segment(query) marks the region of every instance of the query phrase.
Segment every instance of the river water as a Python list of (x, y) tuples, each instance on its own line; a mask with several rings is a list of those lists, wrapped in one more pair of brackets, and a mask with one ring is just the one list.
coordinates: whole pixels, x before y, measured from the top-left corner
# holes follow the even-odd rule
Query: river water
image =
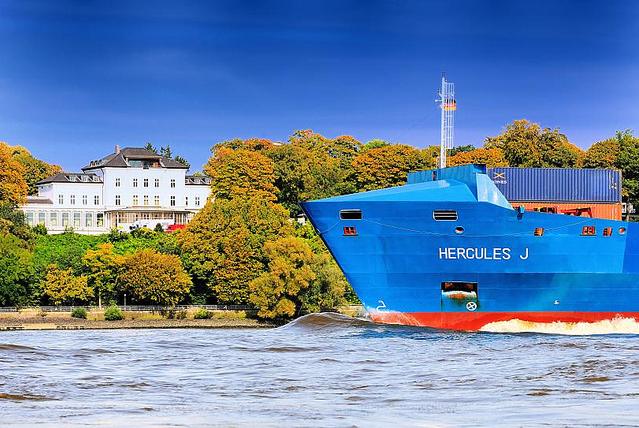
[(639, 426), (639, 336), (631, 334), (578, 336), (530, 333), (460, 333), (405, 327), (381, 326), (330, 314), (308, 316), (281, 328), (266, 330), (238, 329), (219, 330), (203, 329), (2, 332), (0, 336), (0, 425), (5, 426), (57, 426), (64, 425), (109, 426), (437, 426)]

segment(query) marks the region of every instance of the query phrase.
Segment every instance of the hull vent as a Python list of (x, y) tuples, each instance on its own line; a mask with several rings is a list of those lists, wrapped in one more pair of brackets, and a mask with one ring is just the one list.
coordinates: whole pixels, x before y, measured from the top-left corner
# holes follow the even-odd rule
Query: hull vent
[(433, 213), (433, 219), (437, 221), (456, 221), (458, 220), (458, 216), (457, 211), (453, 210), (434, 210)]

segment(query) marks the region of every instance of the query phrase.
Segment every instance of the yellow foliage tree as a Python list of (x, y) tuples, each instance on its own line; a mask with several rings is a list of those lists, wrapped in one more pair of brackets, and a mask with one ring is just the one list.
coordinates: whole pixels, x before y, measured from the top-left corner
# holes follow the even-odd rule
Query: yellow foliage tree
[(617, 164), (620, 151), (620, 144), (618, 138), (611, 138), (606, 140), (595, 143), (586, 151), (583, 161), (583, 167), (588, 168), (615, 168)]
[(434, 159), (430, 157), (426, 151), (423, 152), (411, 146), (403, 145), (389, 145), (370, 149), (359, 153), (354, 159), (352, 163), (355, 170), (358, 187), (362, 190), (371, 190), (388, 187), (401, 185), (406, 182), (408, 172), (423, 169), (429, 168), (434, 166)]
[(293, 317), (296, 313), (299, 306), (299, 293), (308, 287), (316, 276), (311, 266), (314, 259), (314, 255), (311, 249), (302, 239), (294, 237), (286, 237), (267, 242), (264, 247), (265, 254), (268, 259), (268, 270), (249, 283), (250, 293), (250, 301), (258, 310), (258, 317), (272, 319)]
[(5, 143), (0, 142), (0, 203), (7, 203), (15, 205), (19, 205), (25, 202), (28, 191), (28, 186), (25, 178), (26, 170), (22, 164), (13, 157), (13, 148)]
[(83, 263), (85, 271), (87, 272), (88, 282), (95, 290), (97, 294), (99, 307), (101, 306), (103, 297), (108, 300), (115, 299), (115, 295), (118, 285), (118, 279), (124, 265), (125, 257), (114, 253), (113, 248), (113, 244), (109, 243), (98, 244), (97, 250), (89, 249), (83, 257)]
[(280, 205), (255, 196), (250, 198), (218, 199), (207, 203), (204, 207), (178, 236), (178, 241), (182, 250), (186, 266), (196, 281), (207, 286), (215, 295), (217, 300), (221, 303), (243, 304), (248, 302), (248, 283), (264, 271), (264, 259), (263, 246), (266, 241), (293, 234), (293, 227), (289, 220), (289, 212)]
[(88, 285), (86, 276), (74, 276), (71, 269), (61, 269), (54, 265), (48, 265), (45, 280), (43, 284), (43, 292), (53, 304), (58, 305), (65, 303), (75, 304), (89, 301), (93, 296), (93, 289)]
[(184, 269), (178, 256), (159, 253), (152, 249), (143, 249), (125, 256), (122, 273), (120, 275), (120, 281), (124, 289), (128, 291), (139, 301), (147, 301), (154, 304), (169, 306), (175, 306), (190, 290), (192, 283), (191, 278)]
[(484, 164), (490, 167), (497, 167), (508, 166), (508, 164), (501, 149), (495, 148), (488, 149), (484, 148), (480, 148), (468, 151), (459, 152), (447, 159), (447, 166), (455, 166), (471, 164)]
[(56, 174), (62, 171), (61, 167), (57, 165), (53, 165), (36, 158), (25, 148), (21, 146), (14, 146), (12, 147), (14, 159), (21, 163), (25, 169), (25, 177), (28, 187), (28, 194), (33, 195), (37, 193), (36, 183), (39, 181)]
[(274, 184), (275, 178), (273, 162), (267, 157), (259, 152), (243, 149), (233, 149), (222, 146), (213, 148), (213, 154), (204, 168), (206, 173), (211, 177), (212, 197), (217, 198), (230, 199), (237, 196), (243, 197), (248, 194), (255, 194), (272, 201), (276, 199), (275, 193), (277, 189)]

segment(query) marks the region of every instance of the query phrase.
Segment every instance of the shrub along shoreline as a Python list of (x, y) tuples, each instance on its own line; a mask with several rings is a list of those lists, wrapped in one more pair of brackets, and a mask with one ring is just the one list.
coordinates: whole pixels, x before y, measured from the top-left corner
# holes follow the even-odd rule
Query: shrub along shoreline
[[(198, 308), (150, 311), (125, 311), (120, 308), (113, 306), (105, 308), (91, 308), (82, 312), (80, 307), (68, 312), (53, 311), (49, 312), (36, 308), (28, 308), (19, 310), (15, 312), (0, 312), (0, 331), (25, 330), (62, 330), (109, 329), (166, 328), (267, 328), (276, 327), (274, 323), (257, 319), (255, 310), (209, 310)], [(122, 316), (112, 316), (117, 313)]]

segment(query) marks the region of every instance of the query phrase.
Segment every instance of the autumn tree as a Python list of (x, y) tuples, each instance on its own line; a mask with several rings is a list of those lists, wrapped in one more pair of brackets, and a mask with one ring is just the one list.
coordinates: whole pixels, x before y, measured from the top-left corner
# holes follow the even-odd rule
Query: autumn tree
[(509, 165), (519, 167), (578, 167), (581, 160), (582, 154), (580, 149), (569, 142), (566, 136), (556, 129), (542, 128), (538, 124), (529, 122), (525, 120), (516, 120), (511, 124), (507, 125), (505, 131), (498, 136), (486, 138), (484, 149), (501, 149)]
[(250, 301), (258, 310), (258, 316), (262, 318), (273, 319), (293, 317), (297, 312), (300, 305), (298, 297), (301, 291), (309, 287), (311, 281), (316, 278), (311, 266), (314, 256), (309, 246), (301, 239), (294, 237), (285, 237), (265, 243), (264, 248), (265, 255), (268, 261), (268, 270), (250, 282)]
[(280, 143), (277, 144), (272, 141), (268, 139), (256, 138), (242, 139), (237, 138), (225, 141), (217, 144), (215, 148), (226, 148), (234, 150), (242, 149), (264, 153), (273, 148), (277, 147)]
[(97, 249), (88, 249), (83, 257), (83, 263), (89, 285), (95, 290), (98, 298), (98, 304), (101, 308), (103, 297), (108, 301), (115, 300), (118, 288), (118, 282), (119, 276), (124, 266), (125, 257), (114, 253), (114, 246), (110, 243), (103, 243), (98, 245)]
[(215, 146), (212, 150), (213, 154), (204, 168), (206, 173), (211, 177), (212, 197), (217, 198), (230, 199), (236, 196), (242, 197), (250, 193), (269, 200), (275, 200), (276, 188), (274, 184), (275, 179), (273, 162), (263, 154), (245, 149), (231, 149), (223, 146), (219, 147)]
[(453, 155), (447, 158), (447, 166), (454, 166), (472, 164), (484, 164), (489, 167), (497, 167), (508, 166), (508, 164), (501, 149), (494, 148), (490, 149), (482, 148), (466, 151), (459, 151)]
[(45, 279), (43, 285), (43, 294), (48, 297), (51, 302), (55, 305), (59, 305), (65, 303), (71, 304), (84, 303), (90, 300), (93, 296), (93, 289), (88, 285), (86, 276), (74, 276), (72, 269), (61, 269), (52, 263), (47, 269)]
[(25, 177), (28, 187), (28, 194), (33, 195), (37, 194), (37, 188), (36, 183), (46, 178), (54, 175), (62, 171), (61, 167), (57, 165), (53, 165), (34, 157), (26, 148), (19, 146), (12, 146), (14, 160), (15, 159), (23, 165), (25, 172)]
[(608, 139), (595, 143), (586, 151), (583, 161), (583, 167), (588, 168), (614, 168), (617, 166), (620, 150), (620, 138), (610, 138)]
[(380, 147), (364, 151), (354, 158), (352, 164), (355, 170), (357, 183), (360, 190), (371, 190), (388, 187), (401, 185), (406, 182), (408, 172), (433, 167), (433, 159), (426, 156), (419, 150), (410, 146), (398, 144)]
[(291, 235), (293, 230), (288, 211), (278, 204), (254, 194), (244, 198), (222, 199), (210, 200), (178, 236), (178, 240), (183, 254), (185, 265), (196, 282), (204, 284), (213, 292), (219, 303), (243, 304), (248, 302), (248, 283), (265, 270), (264, 242)]
[(357, 297), (332, 256), (319, 236), (308, 222), (296, 229), (296, 235), (309, 245), (314, 255), (313, 260), (310, 266), (316, 276), (305, 289), (299, 294), (300, 314), (304, 314), (332, 310), (347, 302), (359, 303)]
[(26, 169), (13, 155), (13, 149), (5, 143), (0, 142), (0, 203), (6, 203), (14, 205), (20, 205), (25, 201), (28, 191), (28, 185), (26, 179)]
[(125, 256), (121, 274), (119, 278), (123, 289), (127, 290), (136, 300), (155, 304), (169, 306), (175, 306), (182, 298), (188, 294), (192, 284), (191, 278), (184, 269), (178, 256), (159, 253), (152, 249), (144, 249)]

